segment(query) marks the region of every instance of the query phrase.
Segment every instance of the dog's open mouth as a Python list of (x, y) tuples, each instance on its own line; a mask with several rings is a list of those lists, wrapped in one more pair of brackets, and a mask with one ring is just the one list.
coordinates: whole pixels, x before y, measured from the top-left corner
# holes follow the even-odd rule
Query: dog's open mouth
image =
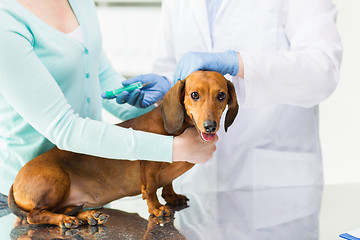
[(215, 137), (216, 134), (214, 133), (210, 134), (204, 133), (206, 132), (201, 132), (201, 136), (202, 140), (207, 141), (212, 141)]

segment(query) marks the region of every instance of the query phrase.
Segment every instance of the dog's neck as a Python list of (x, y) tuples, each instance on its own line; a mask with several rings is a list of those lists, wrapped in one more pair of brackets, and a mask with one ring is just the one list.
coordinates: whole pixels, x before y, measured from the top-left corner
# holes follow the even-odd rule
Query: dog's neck
[(195, 125), (192, 119), (187, 115), (186, 116), (185, 114), (183, 123), (181, 127), (177, 132), (172, 135), (176, 136), (181, 135), (187, 128), (195, 126)]
[(185, 116), (183, 125), (184, 129), (195, 126), (195, 124), (192, 118), (186, 114)]
[(181, 134), (188, 128), (194, 126), (194, 123), (190, 117), (185, 114), (183, 123), (181, 127), (180, 127), (178, 131), (172, 134), (167, 133), (164, 127), (162, 114), (161, 114), (160, 106), (145, 114), (135, 118), (120, 123), (116, 125), (119, 126), (127, 128), (131, 128), (135, 130), (139, 130), (149, 132), (166, 135), (170, 135), (177, 136)]

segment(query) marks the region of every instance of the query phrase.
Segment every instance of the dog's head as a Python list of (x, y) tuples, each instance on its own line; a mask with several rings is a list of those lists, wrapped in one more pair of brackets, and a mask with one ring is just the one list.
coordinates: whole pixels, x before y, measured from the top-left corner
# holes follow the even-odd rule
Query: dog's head
[(200, 133), (201, 138), (205, 141), (212, 141), (219, 128), (221, 116), (227, 105), (228, 105), (228, 110), (225, 119), (225, 132), (233, 122), (238, 112), (238, 103), (237, 103), (235, 90), (233, 84), (227, 80), (220, 74), (216, 72), (204, 71), (196, 71), (189, 75), (186, 79), (178, 81), (169, 91), (164, 97), (161, 105), (161, 109), (164, 121), (164, 125), (167, 132), (171, 134), (176, 133), (182, 126), (186, 115), (191, 119)]

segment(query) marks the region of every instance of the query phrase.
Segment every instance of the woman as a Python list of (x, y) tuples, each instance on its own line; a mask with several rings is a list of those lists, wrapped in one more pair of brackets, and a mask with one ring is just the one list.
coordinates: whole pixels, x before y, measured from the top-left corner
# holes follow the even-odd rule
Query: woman
[[(24, 164), (36, 156), (56, 146), (61, 149), (108, 158), (136, 160), (140, 159), (169, 162), (176, 161), (204, 162), (209, 159), (214, 151), (214, 143), (202, 143), (194, 129), (189, 129), (178, 137), (164, 136), (126, 129), (101, 122), (100, 117), (102, 105), (111, 112), (124, 120), (134, 117), (152, 109), (153, 107), (140, 110), (128, 105), (120, 105), (111, 101), (101, 102), (101, 92), (121, 87), (122, 76), (115, 72), (106, 58), (102, 50), (100, 33), (94, 3), (86, 0), (59, 0), (55, 1), (39, 0), (28, 1), (24, 0), (0, 0), (0, 166), (0, 193), (7, 194), (18, 171)], [(170, 87), (169, 82), (162, 76), (150, 74), (135, 78), (135, 81), (155, 82), (143, 96), (149, 106), (160, 99)]]

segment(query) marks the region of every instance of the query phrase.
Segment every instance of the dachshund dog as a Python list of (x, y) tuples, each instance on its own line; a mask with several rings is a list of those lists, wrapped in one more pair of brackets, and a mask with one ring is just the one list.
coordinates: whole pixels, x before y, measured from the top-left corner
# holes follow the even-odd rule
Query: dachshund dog
[[(186, 206), (188, 200), (185, 196), (175, 193), (172, 186), (172, 181), (193, 167), (194, 164), (186, 162), (178, 162), (170, 163), (141, 160), (134, 161), (124, 160), (114, 160), (60, 150), (56, 147), (30, 161), (20, 170), (9, 192), (8, 203), (11, 210), (15, 215), (31, 224), (49, 224), (58, 225), (63, 228), (75, 228), (83, 222), (87, 222), (91, 225), (103, 224), (109, 216), (96, 210), (83, 210), (83, 208), (96, 208), (123, 197), (141, 194), (147, 201), (149, 213), (158, 217), (171, 216), (173, 212), (169, 206)], [(212, 141), (219, 128), (220, 117), (228, 104), (228, 109), (225, 119), (225, 132), (233, 122), (238, 112), (238, 105), (233, 84), (217, 72), (198, 71), (189, 75), (186, 79), (177, 82), (164, 97), (159, 107), (139, 117), (122, 122), (117, 126), (159, 134), (177, 136), (184, 132), (186, 128), (195, 126), (204, 141)], [(159, 187), (163, 187), (162, 196), (168, 205), (160, 204), (156, 192)]]

